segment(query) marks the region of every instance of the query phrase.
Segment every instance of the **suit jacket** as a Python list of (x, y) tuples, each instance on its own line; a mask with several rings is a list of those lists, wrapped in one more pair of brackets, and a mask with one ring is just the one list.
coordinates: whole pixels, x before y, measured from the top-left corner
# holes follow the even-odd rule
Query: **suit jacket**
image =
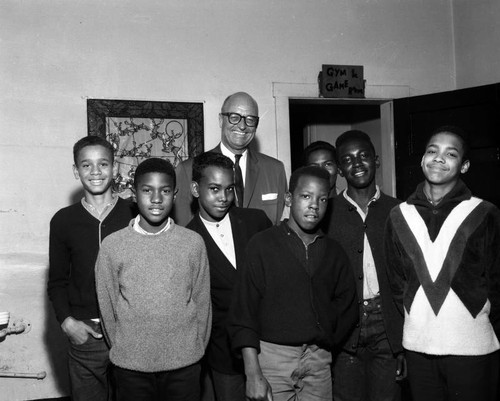
[[(244, 194), (244, 208), (251, 208), (260, 209), (265, 212), (273, 224), (278, 223), (281, 219), (284, 206), (284, 197), (287, 187), (286, 177), (283, 163), (271, 157), (255, 151), (248, 149)], [(197, 209), (197, 203), (192, 201), (192, 197), (190, 189), (192, 178), (192, 160), (191, 158), (179, 164), (176, 169), (177, 186), (178, 190), (173, 211), (173, 217), (176, 223), (184, 226), (191, 220)], [(220, 145), (209, 151), (212, 152), (221, 153)]]
[[(212, 332), (207, 350), (208, 362), (211, 367), (217, 371), (228, 374), (243, 374), (242, 360), (232, 357), (229, 336), (227, 332), (227, 317), (230, 305), (233, 288), (236, 282), (237, 271), (216, 244), (201, 220), (200, 215), (196, 214), (186, 227), (200, 234), (204, 240), (207, 250), (210, 268), (211, 295), (213, 315), (212, 322)], [(263, 211), (255, 209), (248, 209), (232, 207), (229, 212), (235, 250), (237, 268), (244, 264), (246, 245), (253, 235), (270, 227), (272, 224)]]

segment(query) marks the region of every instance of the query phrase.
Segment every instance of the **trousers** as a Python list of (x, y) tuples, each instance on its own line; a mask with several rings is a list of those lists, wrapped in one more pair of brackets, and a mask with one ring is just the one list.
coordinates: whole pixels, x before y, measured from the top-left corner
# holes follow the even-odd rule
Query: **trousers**
[[(109, 355), (109, 350), (103, 338), (97, 339), (89, 335), (87, 341), (83, 344), (78, 345), (70, 343), (70, 347), (68, 351), (68, 364), (72, 397), (72, 401), (108, 401), (110, 396), (109, 373), (110, 366)], [(85, 320), (84, 323), (90, 326), (98, 333), (102, 333), (100, 323), (93, 322), (92, 320)]]
[(429, 355), (417, 352), (405, 351), (410, 389), (413, 401), (496, 401), (499, 369), (499, 351), (490, 354), (478, 356), (455, 356), (451, 355), (441, 356)]
[(258, 357), (261, 369), (264, 376), (268, 381), (272, 389), (274, 401), (331, 401), (332, 397), (331, 364), (332, 358), (330, 352), (315, 345), (289, 346), (260, 341), (261, 352)]
[(341, 351), (334, 361), (334, 375), (333, 392), (335, 401), (399, 401), (401, 397), (401, 390), (399, 385), (396, 381), (397, 360), (393, 354), (386, 334), (380, 298), (376, 298), (363, 301), (358, 346), (354, 353)]

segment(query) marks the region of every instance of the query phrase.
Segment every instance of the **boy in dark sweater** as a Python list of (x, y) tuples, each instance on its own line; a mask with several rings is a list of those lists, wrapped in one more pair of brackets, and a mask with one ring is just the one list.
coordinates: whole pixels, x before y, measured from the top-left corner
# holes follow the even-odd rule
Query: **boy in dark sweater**
[(499, 400), (496, 396), (499, 363), (500, 313), (500, 212), (493, 204), (475, 197), (460, 178), (468, 169), (466, 133), (458, 127), (445, 126), (439, 128), (431, 135), (421, 162), (425, 180), (406, 201), (391, 211), (385, 239), (389, 278), (397, 304), (404, 316), (403, 343), (405, 350), (410, 388), (413, 401), (436, 400), (490, 401)]
[(347, 189), (330, 201), (331, 213), (328, 234), (340, 243), (350, 259), (353, 276), (356, 282), (359, 307), (360, 320), (334, 362), (334, 375), (333, 392), (335, 401), (366, 400), (380, 401), (387, 400), (396, 401), (400, 399), (400, 389), (395, 377), (403, 375), (402, 350), (401, 344), (402, 316), (396, 308), (387, 276), (385, 263), (383, 238), (385, 223), (392, 208), (401, 202), (383, 193), (376, 183), (376, 171), (379, 166), (379, 160), (369, 136), (364, 132), (352, 129), (339, 136), (336, 143), (340, 174), (346, 179)]
[(126, 226), (136, 213), (133, 203), (114, 196), (112, 190), (113, 176), (116, 172), (112, 146), (105, 139), (95, 136), (81, 138), (73, 147), (74, 161), (73, 171), (76, 179), (80, 179), (85, 196), (80, 202), (57, 211), (50, 223), (48, 294), (62, 329), (69, 339), (69, 374), (73, 401), (99, 400), (108, 401), (108, 378), (109, 350), (103, 338), (99, 318), (95, 285), (94, 267), (101, 242), (106, 236)]
[(195, 157), (193, 161), (193, 169), (192, 196), (198, 200), (199, 211), (187, 226), (201, 235), (205, 241), (210, 267), (211, 295), (213, 312), (212, 329), (207, 352), (207, 361), (210, 368), (217, 401), (245, 401), (245, 378), (241, 359), (234, 357), (231, 353), (229, 337), (227, 331), (227, 318), (232, 293), (236, 280), (237, 271), (244, 262), (244, 249), (251, 237), (258, 232), (270, 227), (272, 223), (262, 210), (236, 207), (233, 203), (235, 197), (233, 163), (230, 158), (218, 153), (208, 152)]
[(198, 401), (200, 394), (200, 363), (209, 339), (211, 322), (209, 268), (206, 250), (203, 240), (197, 233), (175, 224), (169, 216), (174, 202), (176, 178), (174, 169), (168, 161), (152, 157), (142, 162), (136, 169), (134, 183), (139, 214), (127, 227), (107, 237), (102, 245), (96, 266), (96, 285), (105, 336), (110, 345), (110, 358), (112, 362), (118, 401), (133, 401), (163, 399), (178, 401)]
[(344, 340), (357, 320), (357, 307), (354, 281), (350, 271), (347, 257), (338, 243), (324, 235), (318, 227), (325, 213), (330, 188), (328, 171), (314, 165), (297, 169), (292, 175), (285, 201), (290, 208), (290, 218), (279, 225), (255, 235), (248, 244), (245, 263), (239, 271), (239, 277), (230, 313), (230, 331), (233, 349), (243, 357), (246, 379), (246, 396), (251, 400), (331, 400), (331, 352), (334, 346)]

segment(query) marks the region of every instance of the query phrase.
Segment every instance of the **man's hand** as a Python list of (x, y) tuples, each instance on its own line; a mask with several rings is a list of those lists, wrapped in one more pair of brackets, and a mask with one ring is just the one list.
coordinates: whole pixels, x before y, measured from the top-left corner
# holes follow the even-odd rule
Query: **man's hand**
[(273, 401), (271, 386), (263, 375), (259, 363), (256, 348), (246, 347), (242, 349), (242, 356), (244, 361), (246, 380), (246, 396), (249, 401)]
[(404, 353), (401, 353), (397, 355), (396, 360), (397, 365), (396, 366), (396, 381), (400, 381), (406, 378), (407, 374), (406, 364), (406, 360), (404, 356)]
[(67, 336), (72, 344), (79, 345), (84, 344), (88, 339), (89, 334), (98, 339), (102, 338), (102, 334), (96, 332), (89, 326), (83, 322), (75, 319), (70, 316), (65, 319), (61, 325), (62, 330)]

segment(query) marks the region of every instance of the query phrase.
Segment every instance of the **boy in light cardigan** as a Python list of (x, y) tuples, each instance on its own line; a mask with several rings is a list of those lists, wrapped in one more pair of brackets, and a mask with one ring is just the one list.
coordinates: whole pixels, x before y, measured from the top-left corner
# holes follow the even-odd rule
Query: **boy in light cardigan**
[(110, 359), (114, 366), (114, 376), (117, 388), (117, 401), (161, 399), (184, 401), (198, 401), (200, 396), (200, 363), (209, 339), (211, 323), (211, 303), (208, 259), (203, 239), (196, 233), (175, 224), (169, 216), (175, 197), (175, 171), (170, 163), (162, 159), (152, 158), (143, 162), (137, 167), (134, 184), (139, 212), (138, 217), (130, 222), (129, 226), (106, 238), (102, 245), (96, 267), (96, 279), (98, 299), (104, 326), (104, 333), (110, 345)]

